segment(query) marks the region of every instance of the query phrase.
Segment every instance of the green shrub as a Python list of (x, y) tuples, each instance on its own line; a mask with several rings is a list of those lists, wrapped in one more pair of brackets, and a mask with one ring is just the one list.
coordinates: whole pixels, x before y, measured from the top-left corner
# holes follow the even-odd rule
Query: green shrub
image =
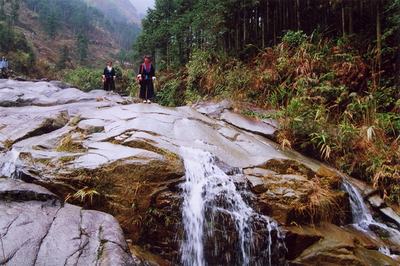
[(9, 52), (8, 54), (9, 68), (13, 70), (13, 71), (17, 73), (21, 73), (25, 75), (30, 75), (36, 63), (36, 58), (33, 52), (29, 52), (27, 53), (22, 50), (16, 50), (18, 51)]
[(160, 104), (160, 105), (172, 107), (185, 105), (187, 99), (185, 93), (185, 82), (178, 77), (168, 80), (164, 77), (160, 77), (159, 81), (157, 81), (156, 85), (156, 96), (154, 101)]
[(62, 80), (63, 82), (67, 82), (75, 85), (81, 90), (87, 92), (93, 90), (100, 89), (104, 88), (103, 87), (101, 80), (102, 75), (103, 71), (102, 69), (94, 70), (84, 67), (80, 67), (74, 70), (66, 70), (62, 71)]
[(286, 44), (290, 47), (297, 47), (304, 43), (304, 42), (307, 38), (307, 35), (302, 32), (304, 31), (298, 31), (284, 30), (284, 35), (282, 39), (283, 42), (288, 43)]
[(140, 86), (137, 81), (136, 78), (136, 72), (131, 69), (127, 69), (129, 70), (122, 71), (120, 77), (117, 76), (118, 78), (116, 82), (116, 89), (120, 92), (127, 92), (127, 94), (131, 97), (138, 97), (138, 92), (140, 88)]
[[(64, 82), (67, 82), (75, 85), (81, 90), (87, 92), (92, 90), (103, 89), (103, 85), (101, 81), (103, 72), (103, 69), (95, 69), (95, 70), (85, 67), (80, 67), (74, 70), (67, 69), (62, 71), (61, 74), (62, 78), (60, 79)], [(131, 70), (127, 70), (125, 71), (118, 66), (115, 66), (116, 78), (115, 84), (117, 92), (130, 92), (134, 90), (136, 85), (135, 82), (135, 78), (136, 74)]]

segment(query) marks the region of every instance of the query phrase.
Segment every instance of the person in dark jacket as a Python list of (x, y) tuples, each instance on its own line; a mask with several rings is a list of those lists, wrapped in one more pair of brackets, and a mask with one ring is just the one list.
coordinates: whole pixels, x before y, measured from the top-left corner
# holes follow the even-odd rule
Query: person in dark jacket
[(109, 61), (103, 72), (103, 78), (104, 90), (108, 91), (112, 91), (115, 90), (115, 86), (114, 82), (116, 77), (115, 74), (115, 70), (113, 66), (112, 68), (112, 63), (113, 62)]
[(151, 60), (149, 56), (144, 57), (144, 61), (141, 65), (139, 69), (139, 72), (137, 76), (137, 79), (141, 86), (140, 89), (139, 97), (143, 100), (143, 103), (151, 103), (151, 98), (152, 100), (155, 96), (154, 89), (154, 83), (156, 78), (155, 75), (155, 70), (154, 66), (150, 63)]

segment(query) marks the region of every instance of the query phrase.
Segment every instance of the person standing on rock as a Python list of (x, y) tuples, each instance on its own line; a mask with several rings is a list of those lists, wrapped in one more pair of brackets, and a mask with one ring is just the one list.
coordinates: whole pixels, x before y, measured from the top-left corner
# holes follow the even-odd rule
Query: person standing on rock
[(156, 78), (155, 75), (155, 69), (153, 65), (150, 63), (151, 59), (148, 55), (144, 58), (144, 62), (140, 65), (139, 72), (137, 76), (137, 79), (140, 84), (141, 85), (140, 90), (139, 98), (143, 100), (143, 103), (151, 103), (151, 98), (152, 100), (155, 96), (154, 89), (154, 83)]
[(7, 73), (8, 69), (8, 61), (5, 57), (4, 55), (3, 55), (0, 62), (0, 69), (1, 73), (0, 74), (0, 78), (6, 78), (8, 77)]
[(112, 63), (113, 62), (109, 61), (103, 72), (103, 77), (102, 75), (104, 87), (105, 92), (106, 91), (113, 91), (115, 90), (115, 86), (114, 82), (116, 78), (114, 66), (113, 68)]

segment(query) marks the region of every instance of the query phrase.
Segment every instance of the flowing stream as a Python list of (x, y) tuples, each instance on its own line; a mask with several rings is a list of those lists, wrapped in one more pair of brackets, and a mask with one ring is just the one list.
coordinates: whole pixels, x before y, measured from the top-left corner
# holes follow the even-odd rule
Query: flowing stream
[[(352, 213), (353, 225), (358, 228), (371, 234), (374, 232), (379, 232), (376, 237), (388, 237), (396, 239), (400, 239), (400, 233), (399, 231), (387, 226), (386, 224), (380, 223), (375, 221), (369, 209), (365, 203), (363, 198), (359, 191), (347, 180), (347, 178), (342, 176), (343, 184), (344, 189), (349, 193), (350, 199), (350, 205)], [(384, 246), (379, 248), (380, 252), (386, 255), (392, 256), (389, 248)]]
[(374, 220), (369, 210), (364, 202), (364, 200), (362, 196), (352, 184), (344, 177), (342, 177), (344, 190), (345, 189), (349, 194), (350, 198), (350, 205), (352, 213), (353, 223), (364, 229), (368, 229), (369, 225), (374, 222)]
[(2, 160), (5, 162), (3, 167), (1, 169), (1, 174), (2, 176), (6, 176), (10, 178), (15, 178), (16, 176), (17, 171), (16, 167), (16, 163), (18, 159), (20, 152), (15, 149), (11, 149), (11, 152), (7, 154), (6, 158)]
[(182, 156), (184, 161), (186, 173), (186, 181), (182, 186), (184, 200), (183, 207), (183, 223), (185, 235), (181, 249), (182, 265), (189, 266), (224, 265), (238, 265), (242, 266), (251, 265), (284, 265), (286, 248), (277, 224), (268, 217), (259, 214), (250, 206), (252, 197), (247, 190), (234, 182), (233, 177), (225, 174), (215, 163), (211, 154), (205, 151), (189, 148), (182, 148)]

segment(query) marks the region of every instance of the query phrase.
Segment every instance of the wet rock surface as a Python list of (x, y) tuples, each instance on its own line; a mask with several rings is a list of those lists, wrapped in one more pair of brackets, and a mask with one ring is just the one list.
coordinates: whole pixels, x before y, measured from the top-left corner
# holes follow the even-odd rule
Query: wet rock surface
[[(180, 265), (180, 239), (183, 233), (181, 208), (182, 200), (180, 184), (186, 180), (181, 147), (199, 149), (212, 153), (219, 168), (234, 179), (238, 187), (247, 187), (256, 198), (253, 203), (260, 215), (267, 215), (278, 223), (286, 236), (286, 261), (294, 265), (394, 265), (398, 264), (399, 244), (391, 237), (392, 231), (378, 227), (367, 230), (351, 226), (354, 219), (351, 212), (349, 193), (341, 188), (344, 175), (323, 164), (307, 158), (289, 149), (283, 149), (271, 140), (277, 127), (276, 120), (257, 120), (234, 113), (230, 101), (198, 103), (192, 107), (167, 108), (154, 103), (150, 105), (99, 90), (85, 93), (68, 84), (56, 82), (20, 82), (0, 79), (0, 176), (22, 179), (29, 185), (36, 184), (34, 192), (25, 191), (23, 197), (17, 189), (0, 192), (1, 206), (8, 213), (23, 200), (27, 209), (19, 213), (28, 217), (39, 208), (49, 211), (46, 215), (33, 215), (45, 224), (38, 232), (39, 236), (51, 232), (65, 234), (64, 223), (76, 224), (73, 230), (77, 241), (65, 236), (62, 250), (52, 251), (49, 244), (57, 238), (48, 237), (43, 243), (32, 241), (30, 246), (41, 258), (54, 257), (64, 261), (72, 260), (79, 265), (158, 265)], [(373, 215), (388, 223), (391, 229), (399, 230), (398, 209), (385, 205), (373, 189), (355, 180), (353, 184), (366, 200), (370, 199)], [(22, 245), (27, 241), (23, 237), (26, 228), (37, 228), (33, 223), (20, 231), (21, 236), (8, 254), (15, 260), (24, 259), (27, 252)], [(213, 241), (220, 244), (221, 250), (230, 250), (229, 246), (224, 246), (224, 239), (235, 239), (235, 234), (222, 234)], [(5, 235), (6, 224), (0, 228), (5, 248), (11, 239)], [(78, 250), (83, 248), (91, 261), (80, 261)], [(99, 259), (99, 243), (104, 243)], [(56, 261), (52, 264), (39, 265), (65, 265)], [(105, 226), (111, 231), (104, 235)], [(128, 238), (129, 249), (123, 237)]]

